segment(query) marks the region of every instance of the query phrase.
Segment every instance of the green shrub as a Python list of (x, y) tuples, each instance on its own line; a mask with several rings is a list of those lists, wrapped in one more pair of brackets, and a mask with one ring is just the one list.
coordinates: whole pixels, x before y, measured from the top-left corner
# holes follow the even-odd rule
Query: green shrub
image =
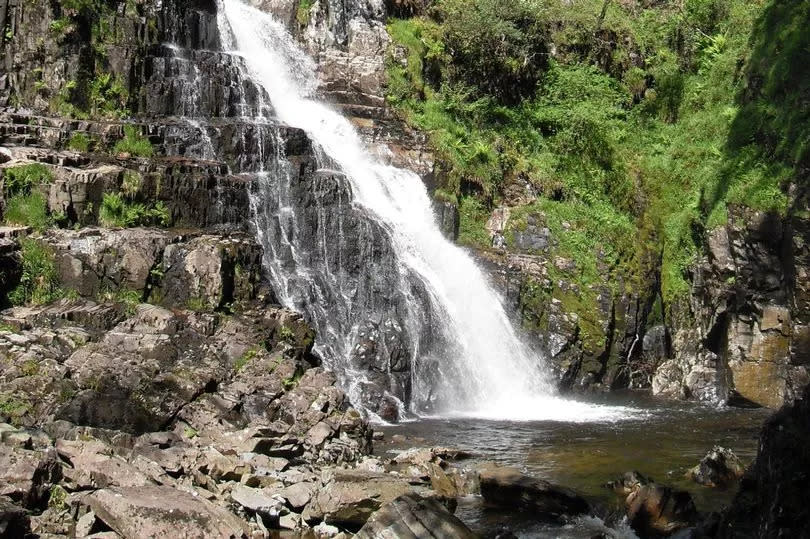
[(29, 226), (36, 230), (40, 231), (48, 227), (52, 223), (47, 212), (47, 203), (43, 194), (37, 191), (34, 191), (27, 195), (18, 194), (13, 196), (6, 201), (5, 215), (5, 222), (10, 225)]
[(124, 228), (142, 226), (168, 226), (170, 218), (168, 209), (161, 200), (149, 206), (142, 203), (128, 201), (119, 193), (104, 193), (99, 212), (99, 221), (103, 226)]
[(452, 82), (474, 86), (478, 91), (478, 96), (491, 96), (503, 102), (515, 103), (526, 97), (532, 96), (545, 67), (550, 39), (547, 22), (544, 17), (544, 10), (538, 9), (536, 3), (523, 0), (504, 2), (500, 0), (442, 0), (437, 4), (443, 23), (445, 47), (451, 60), (448, 71)]
[(75, 151), (84, 152), (88, 152), (93, 141), (88, 135), (82, 132), (77, 132), (72, 135), (67, 144), (68, 148)]
[(309, 22), (310, 18), (310, 11), (316, 0), (300, 0), (296, 13), (296, 17), (297, 21), (302, 28), (307, 26)]
[(127, 153), (134, 156), (145, 157), (152, 157), (154, 152), (152, 145), (148, 138), (142, 136), (134, 126), (128, 125), (124, 127), (124, 138), (116, 142), (113, 150), (115, 154), (123, 153)]
[[(121, 118), (127, 116), (129, 112), (126, 107), (128, 99), (128, 91), (120, 80), (109, 73), (101, 73), (91, 80), (88, 87), (90, 109), (95, 114), (107, 117)], [(137, 134), (133, 127), (132, 132), (133, 142), (137, 141)], [(133, 151), (129, 151), (135, 155), (142, 155)]]
[(31, 192), (32, 187), (52, 182), (52, 175), (51, 170), (48, 166), (38, 163), (32, 163), (3, 169), (3, 183), (6, 196), (12, 196), (18, 194), (27, 194)]
[(55, 264), (53, 251), (46, 245), (34, 239), (26, 238), (21, 241), (22, 276), (19, 284), (10, 292), (9, 297), (10, 302), (15, 305), (32, 304), (36, 305), (49, 303), (61, 297), (62, 292), (59, 288), (59, 281)]
[(99, 292), (98, 297), (100, 301), (120, 303), (124, 305), (124, 312), (127, 316), (131, 316), (135, 314), (137, 307), (141, 302), (143, 294), (140, 291), (127, 289), (114, 289), (106, 287)]

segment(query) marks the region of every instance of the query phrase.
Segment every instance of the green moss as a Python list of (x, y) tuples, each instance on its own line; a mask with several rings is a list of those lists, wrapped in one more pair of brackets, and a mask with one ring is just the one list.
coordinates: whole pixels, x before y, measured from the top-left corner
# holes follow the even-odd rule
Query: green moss
[(21, 420), (31, 409), (30, 404), (19, 399), (7, 393), (0, 394), (0, 416), (4, 417), (14, 425), (19, 425)]
[(488, 232), (485, 227), (487, 220), (489, 219), (490, 213), (481, 201), (474, 197), (470, 196), (465, 196), (460, 199), (459, 210), (459, 233), (458, 242), (463, 245), (480, 248), (486, 248), (490, 247), (490, 237)]
[(234, 365), (234, 368), (236, 372), (240, 371), (257, 356), (260, 350), (260, 347), (255, 347), (248, 350), (238, 358)]
[(48, 503), (48, 507), (59, 511), (66, 510), (68, 507), (67, 502), (68, 494), (65, 489), (58, 485), (51, 487)]
[(296, 19), (298, 23), (302, 28), (306, 27), (309, 23), (310, 17), (310, 12), (316, 0), (299, 0), (299, 2), (296, 13)]
[(189, 310), (197, 312), (203, 312), (208, 310), (208, 305), (206, 301), (201, 297), (192, 297), (187, 300), (186, 306)]
[(282, 385), (285, 390), (289, 391), (295, 388), (298, 384), (300, 380), (303, 375), (303, 373), (300, 369), (296, 369), (295, 373), (290, 377), (282, 380)]
[(294, 344), (296, 340), (296, 336), (294, 331), (290, 328), (286, 326), (282, 326), (279, 332), (279, 339), (283, 342), (289, 343), (290, 344)]
[(99, 292), (98, 299), (101, 301), (120, 303), (124, 306), (124, 313), (129, 317), (133, 316), (136, 312), (138, 305), (142, 303), (142, 292), (136, 290), (124, 289), (117, 289), (105, 288)]

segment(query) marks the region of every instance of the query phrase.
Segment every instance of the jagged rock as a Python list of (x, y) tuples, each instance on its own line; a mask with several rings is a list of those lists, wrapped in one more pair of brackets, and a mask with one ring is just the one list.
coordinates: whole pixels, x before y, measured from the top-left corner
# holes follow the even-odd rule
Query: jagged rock
[(62, 477), (62, 468), (55, 451), (51, 449), (44, 451), (34, 451), (0, 445), (0, 496), (7, 496), (27, 509), (39, 507), (46, 501), (52, 486), (60, 481)]
[(21, 507), (15, 504), (8, 497), (0, 496), (0, 538), (7, 539), (12, 539), (18, 537), (23, 537), (29, 532), (30, 528), (29, 517), (25, 510)]
[(200, 497), (170, 487), (156, 486), (144, 486), (140, 487), (100, 489), (83, 498), (81, 503), (87, 506), (110, 528), (124, 537), (169, 537), (178, 534), (178, 522), (182, 522), (183, 534), (190, 537), (240, 537), (249, 533), (248, 524), (229, 512)]
[(197, 307), (212, 309), (237, 301), (246, 302), (255, 298), (261, 278), (261, 249), (255, 242), (244, 237), (222, 237), (206, 235), (195, 238), (186, 243), (175, 243), (166, 247), (159, 267), (163, 273), (160, 289), (161, 303), (165, 305), (189, 305), (191, 301)]
[(252, 488), (242, 485), (237, 485), (232, 490), (230, 495), (232, 500), (253, 513), (257, 513), (268, 519), (272, 522), (277, 522), (280, 514), (284, 508), (284, 501), (274, 496), (267, 495), (259, 489)]
[(374, 514), (354, 537), (358, 539), (379, 539), (393, 537), (400, 539), (472, 539), (477, 537), (463, 522), (453, 515), (443, 506), (435, 500), (427, 499), (414, 495), (403, 495), (391, 501)]
[(625, 502), (628, 520), (635, 531), (645, 537), (667, 536), (679, 530), (694, 524), (698, 515), (693, 500), (688, 492), (675, 490), (665, 486), (650, 483), (646, 485), (641, 485), (631, 491)]
[(122, 458), (111, 455), (111, 448), (100, 442), (70, 441), (61, 440), (56, 443), (56, 451), (62, 459), (66, 460), (69, 466), (64, 469), (63, 473), (65, 482), (74, 490), (85, 490), (112, 486), (127, 487), (135, 487), (154, 484), (146, 475)]
[(504, 467), (489, 467), (480, 471), (480, 484), (481, 494), (486, 503), (494, 506), (526, 509), (547, 517), (559, 518), (565, 516), (581, 514), (589, 511), (589, 504), (575, 492), (540, 479), (524, 475), (515, 469)]
[(724, 486), (735, 481), (741, 477), (744, 472), (744, 468), (738, 457), (729, 449), (718, 446), (714, 446), (700, 462), (699, 464), (687, 472), (687, 476), (691, 478), (698, 483), (708, 486)]
[(807, 302), (789, 300), (796, 294), (802, 295), (803, 286), (793, 275), (806, 274), (808, 265), (806, 218), (790, 219), (736, 205), (730, 205), (728, 223), (707, 232), (705, 255), (694, 265), (691, 294), (672, 306), (672, 337), (673, 361), (681, 371), (681, 379), (665, 364), (669, 372), (655, 377), (669, 379), (667, 393), (711, 401), (776, 408), (796, 397), (810, 380), (807, 365), (793, 351), (802, 349), (803, 327), (810, 315)]
[(286, 487), (279, 492), (279, 495), (286, 499), (288, 504), (293, 510), (298, 511), (302, 510), (310, 501), (317, 490), (319, 486), (315, 483), (309, 482), (299, 482)]
[(359, 529), (370, 516), (384, 504), (404, 494), (415, 492), (415, 488), (402, 479), (385, 474), (357, 471), (343, 471), (337, 470), (333, 480), (317, 491), (302, 515), (307, 522), (317, 522), (323, 520), (351, 528)]
[(84, 296), (94, 297), (104, 290), (123, 290), (145, 291), (151, 270), (155, 267), (163, 251), (172, 240), (172, 236), (165, 231), (150, 229), (135, 229), (111, 230), (92, 228), (85, 228), (78, 231), (57, 229), (49, 232), (47, 237), (43, 241), (54, 249), (56, 266), (60, 281), (65, 286)]

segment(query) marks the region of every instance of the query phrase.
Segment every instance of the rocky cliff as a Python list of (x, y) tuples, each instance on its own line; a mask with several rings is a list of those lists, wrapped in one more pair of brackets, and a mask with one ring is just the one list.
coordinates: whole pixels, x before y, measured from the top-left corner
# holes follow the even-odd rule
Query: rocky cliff
[(652, 382), (653, 393), (682, 397), (689, 396), (702, 400), (758, 405), (776, 408), (798, 397), (810, 380), (807, 355), (808, 313), (806, 277), (808, 270), (808, 229), (803, 200), (797, 199), (793, 215), (785, 218), (740, 207), (730, 208), (728, 225), (710, 230), (705, 237), (705, 254), (694, 267), (693, 284), (690, 299), (674, 308), (671, 330), (673, 358), (660, 365)]

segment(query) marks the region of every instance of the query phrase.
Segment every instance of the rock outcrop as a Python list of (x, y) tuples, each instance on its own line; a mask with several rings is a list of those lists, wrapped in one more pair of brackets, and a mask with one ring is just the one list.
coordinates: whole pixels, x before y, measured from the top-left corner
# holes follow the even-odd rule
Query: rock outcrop
[(726, 402), (775, 408), (796, 398), (810, 381), (806, 351), (810, 314), (804, 277), (808, 271), (808, 225), (800, 216), (782, 218), (775, 215), (733, 206), (729, 208), (728, 224), (707, 232), (705, 255), (695, 267), (691, 294), (688, 300), (673, 306), (671, 337), (673, 357), (660, 365), (653, 379), (653, 393), (716, 402)]

